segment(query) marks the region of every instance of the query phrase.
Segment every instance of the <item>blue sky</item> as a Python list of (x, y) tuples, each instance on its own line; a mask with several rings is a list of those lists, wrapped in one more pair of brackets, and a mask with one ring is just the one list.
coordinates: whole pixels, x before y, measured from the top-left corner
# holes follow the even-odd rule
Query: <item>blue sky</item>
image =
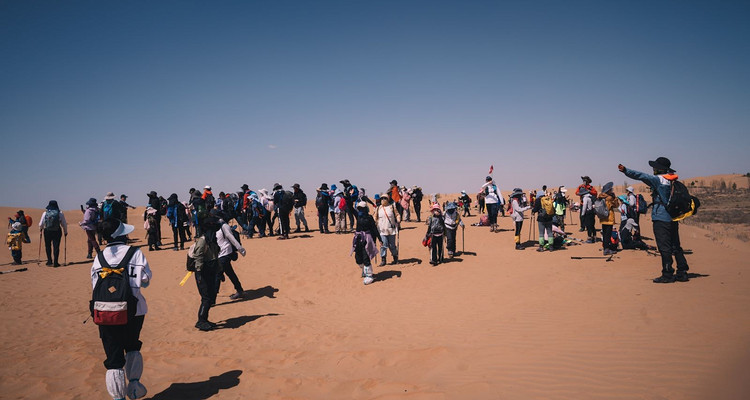
[(244, 182), (255, 188), (299, 182), (309, 194), (323, 182), (332, 183), (345, 178), (373, 193), (387, 189), (390, 179), (431, 192), (477, 191), (492, 163), (500, 188), (577, 185), (581, 174), (591, 175), (595, 184), (625, 180), (615, 167), (620, 162), (637, 169), (648, 169), (647, 161), (666, 155), (683, 177), (750, 171), (747, 152), (750, 147), (750, 3), (690, 1), (205, 1), (31, 1), (0, 1), (0, 129), (6, 154), (0, 161), (6, 189), (0, 195), (2, 206), (42, 207), (53, 197), (66, 209), (76, 208), (92, 196), (100, 200), (107, 191), (129, 194), (132, 205), (145, 205), (148, 190), (185, 197), (189, 188), (210, 185), (216, 190), (237, 190)]

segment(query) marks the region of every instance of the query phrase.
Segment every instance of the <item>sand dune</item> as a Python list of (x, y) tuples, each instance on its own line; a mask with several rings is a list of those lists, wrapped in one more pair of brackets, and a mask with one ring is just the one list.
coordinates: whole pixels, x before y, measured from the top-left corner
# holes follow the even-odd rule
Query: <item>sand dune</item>
[[(402, 264), (374, 268), (379, 281), (365, 288), (349, 251), (351, 235), (292, 234), (293, 240), (255, 239), (244, 241), (249, 254), (234, 264), (248, 295), (243, 301), (230, 301), (231, 283), (225, 282), (210, 318), (223, 326), (214, 332), (200, 332), (194, 328), (199, 298), (192, 278), (183, 288), (177, 285), (184, 275), (184, 251), (146, 252), (155, 278), (145, 293), (150, 308), (142, 335), (145, 366), (143, 380), (151, 399), (737, 399), (750, 396), (747, 367), (750, 360), (750, 282), (746, 270), (750, 247), (744, 242), (706, 240), (706, 231), (690, 226), (682, 226), (683, 246), (694, 251), (688, 258), (693, 276), (690, 282), (659, 286), (650, 282), (660, 271), (658, 259), (643, 252), (622, 251), (610, 263), (600, 259), (572, 260), (570, 256), (596, 256), (600, 245), (580, 245), (552, 253), (513, 250), (512, 221), (500, 218), (501, 233), (490, 233), (486, 227), (466, 226), (465, 250), (472, 253), (436, 267), (429, 266), (427, 252), (420, 242), (426, 226), (405, 222), (400, 239)], [(31, 228), (32, 243), (24, 248), (27, 271), (0, 276), (3, 345), (0, 372), (0, 397), (10, 399), (74, 398), (78, 399), (108, 398), (104, 384), (103, 353), (95, 325), (85, 321), (90, 294), (89, 263), (85, 259), (85, 236), (77, 224), (82, 214), (77, 210), (65, 212), (71, 226), (67, 242), (67, 266), (56, 269), (37, 265), (38, 228)], [(13, 269), (9, 251), (0, 252), (0, 270)], [(136, 245), (144, 245), (142, 225), (136, 222)], [(311, 227), (317, 225), (313, 209), (307, 212)], [(0, 208), (0, 215), (11, 215), (16, 209)], [(569, 229), (577, 237), (577, 215)], [(529, 222), (525, 224), (522, 239), (527, 241)], [(643, 234), (654, 237), (647, 222)], [(132, 221), (143, 211), (130, 211)], [(38, 221), (41, 209), (30, 213)], [(171, 244), (171, 232), (163, 241)]]

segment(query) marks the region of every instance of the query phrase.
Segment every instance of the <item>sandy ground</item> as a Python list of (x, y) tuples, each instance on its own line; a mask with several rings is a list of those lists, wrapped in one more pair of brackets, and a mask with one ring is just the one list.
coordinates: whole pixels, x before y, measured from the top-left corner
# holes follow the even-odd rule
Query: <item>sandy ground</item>
[[(464, 255), (433, 268), (421, 243), (425, 225), (405, 222), (400, 239), (402, 264), (376, 267), (378, 281), (364, 287), (350, 251), (351, 235), (294, 234), (287, 242), (271, 238), (244, 240), (248, 255), (234, 264), (246, 291), (246, 300), (231, 301), (232, 286), (227, 280), (210, 315), (222, 328), (206, 333), (194, 329), (199, 299), (193, 278), (183, 287), (185, 251), (145, 251), (154, 274), (153, 284), (144, 291), (149, 307), (142, 335), (145, 370), (142, 380), (153, 399), (750, 399), (750, 276), (747, 272), (750, 244), (738, 241), (706, 239), (709, 232), (693, 226), (682, 226), (683, 247), (694, 251), (689, 257), (691, 282), (659, 285), (650, 282), (660, 272), (659, 259), (640, 251), (622, 251), (609, 263), (601, 259), (573, 260), (570, 256), (599, 256), (599, 245), (579, 245), (557, 252), (514, 251), (511, 218), (500, 218), (500, 233), (491, 233), (487, 227), (466, 226)], [(87, 321), (91, 263), (85, 260), (85, 235), (77, 225), (82, 213), (75, 210), (64, 212), (71, 226), (67, 244), (67, 266), (53, 268), (37, 265), (39, 230), (31, 228), (32, 243), (24, 248), (27, 271), (0, 275), (1, 336), (0, 399), (105, 399), (103, 353), (96, 326)], [(8, 250), (0, 252), (0, 271), (14, 270)], [(133, 236), (142, 246), (144, 234), (140, 221)], [(577, 215), (567, 230), (579, 238)], [(318, 225), (313, 209), (307, 212), (311, 228)], [(27, 210), (37, 223), (42, 210)], [(529, 220), (525, 222), (522, 239), (529, 239)], [(0, 215), (12, 215), (15, 209), (0, 208)], [(643, 234), (653, 237), (648, 221)], [(131, 221), (143, 210), (130, 210)], [(479, 221), (475, 216), (466, 219), (467, 225)], [(169, 247), (171, 233), (163, 239)]]

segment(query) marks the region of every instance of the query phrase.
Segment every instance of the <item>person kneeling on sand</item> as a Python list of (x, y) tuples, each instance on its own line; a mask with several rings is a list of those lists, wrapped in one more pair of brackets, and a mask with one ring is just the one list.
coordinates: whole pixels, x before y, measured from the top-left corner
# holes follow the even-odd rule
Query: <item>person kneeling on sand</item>
[[(127, 235), (135, 230), (133, 226), (125, 224), (114, 218), (108, 218), (102, 222), (102, 233), (107, 243), (106, 248), (98, 254), (93, 263), (91, 270), (92, 287), (96, 288), (97, 282), (102, 274), (113, 273), (110, 268), (115, 268), (126, 257), (130, 255), (125, 272), (129, 278), (129, 285), (133, 296), (138, 300), (134, 317), (129, 317), (126, 325), (99, 325), (99, 333), (106, 356), (104, 365), (107, 369), (106, 376), (106, 387), (113, 399), (124, 399), (126, 394), (132, 399), (144, 397), (148, 391), (140, 382), (143, 369), (143, 359), (140, 351), (142, 343), (139, 339), (147, 310), (147, 303), (140, 290), (150, 284), (152, 273), (144, 254), (138, 249), (127, 245)], [(102, 259), (109, 265), (102, 265)]]
[(376, 240), (381, 240), (375, 221), (368, 211), (367, 203), (363, 202), (356, 203), (357, 219), (357, 224), (352, 243), (351, 253), (355, 253), (355, 261), (362, 271), (363, 283), (367, 285), (374, 282), (373, 271), (371, 263), (371, 259), (376, 257), (377, 253)]

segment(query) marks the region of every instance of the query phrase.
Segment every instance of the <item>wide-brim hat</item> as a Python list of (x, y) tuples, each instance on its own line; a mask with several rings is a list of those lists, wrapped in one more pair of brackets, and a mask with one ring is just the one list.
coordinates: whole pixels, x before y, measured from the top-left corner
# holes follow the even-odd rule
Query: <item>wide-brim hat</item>
[(671, 168), (671, 162), (668, 158), (664, 157), (658, 157), (657, 159), (653, 161), (649, 161), (649, 165), (655, 169), (660, 170), (665, 170), (669, 172), (676, 172), (675, 170)]
[(178, 195), (176, 193), (172, 193), (169, 197), (168, 199), (173, 199), (177, 200), (178, 199)]
[(292, 188), (300, 189), (300, 185), (297, 183), (296, 183), (292, 185)]
[(274, 190), (282, 189), (282, 185), (278, 184), (280, 183), (275, 183), (273, 187), (273, 191)]
[(625, 195), (620, 195), (616, 197), (618, 198), (618, 199), (626, 203), (627, 203), (627, 196)]
[(126, 199), (128, 198), (128, 196), (124, 194), (123, 195), (122, 193), (120, 197)]
[(149, 191), (151, 192), (147, 193), (147, 196), (151, 197), (155, 197), (157, 196), (157, 192), (155, 191)]
[(457, 209), (458, 207), (456, 203), (454, 202), (450, 202), (445, 206), (446, 211), (453, 209)]
[(97, 205), (97, 200), (94, 198), (90, 198), (86, 203), (86, 205), (91, 206), (93, 207)]
[(395, 179), (390, 182), (388, 183), (394, 185), (395, 185), (399, 184), (398, 183)]
[(322, 183), (319, 189), (320, 190), (329, 190), (327, 183)]
[(367, 207), (367, 203), (363, 201), (359, 201), (361, 202), (356, 203), (356, 208), (361, 209), (366, 209)]
[(613, 187), (613, 182), (607, 182), (602, 188), (602, 192), (606, 193), (607, 192), (611, 191)]
[(111, 234), (111, 237), (114, 238), (127, 235), (133, 232), (134, 230), (134, 226), (120, 222), (117, 229)]
[(441, 208), (439, 204), (437, 203), (433, 203), (431, 207), (430, 206), (430, 211), (439, 210), (441, 210)]
[(115, 196), (113, 192), (109, 192), (105, 195), (104, 200), (112, 200), (116, 197)]
[(248, 190), (249, 188), (250, 187), (246, 184), (243, 184), (241, 187), (242, 190)]
[(212, 190), (211, 187), (212, 186), (207, 185), (205, 187), (204, 185), (204, 190)]
[(634, 190), (633, 186), (628, 186), (626, 189), (627, 192), (633, 193), (634, 191)]
[(640, 226), (635, 222), (635, 220), (631, 218), (628, 218), (625, 224), (625, 228), (629, 230), (635, 227), (636, 227)]
[(524, 195), (524, 193), (522, 189), (518, 188), (514, 188), (511, 194), (511, 197), (518, 197)]
[(593, 182), (592, 181), (590, 177), (588, 176), (581, 176), (581, 178), (583, 181), (587, 181), (589, 183)]

